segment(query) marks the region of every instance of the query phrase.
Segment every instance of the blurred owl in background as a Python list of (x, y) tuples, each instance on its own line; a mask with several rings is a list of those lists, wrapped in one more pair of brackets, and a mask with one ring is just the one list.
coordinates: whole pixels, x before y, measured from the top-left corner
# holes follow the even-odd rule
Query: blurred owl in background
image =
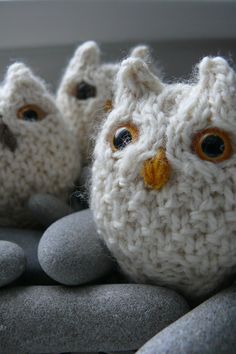
[[(60, 84), (57, 95), (57, 103), (67, 123), (73, 131), (79, 141), (82, 155), (82, 165), (86, 165), (90, 164), (92, 155), (94, 134), (98, 129), (106, 114), (110, 110), (112, 105), (114, 80), (119, 68), (119, 63), (101, 63), (101, 53), (97, 44), (92, 41), (88, 41), (79, 46), (71, 59)], [(149, 48), (143, 45), (135, 47), (131, 53), (132, 57), (139, 57), (146, 61), (151, 63), (151, 58), (149, 52)]]
[(159, 78), (151, 73), (148, 67), (142, 60), (130, 58), (122, 62), (117, 78), (114, 107), (104, 124), (96, 142), (92, 175), (91, 205), (100, 235), (116, 258), (122, 270), (135, 281), (163, 285), (173, 288), (192, 298), (205, 296), (219, 287), (227, 277), (236, 273), (236, 79), (235, 72), (222, 57), (205, 57), (198, 66), (198, 78), (192, 83), (164, 84)]
[(22, 63), (15, 63), (9, 67), (4, 81), (0, 88), (0, 205), (0, 226), (26, 226), (32, 222), (25, 206), (28, 199), (35, 193), (48, 193), (65, 200), (71, 188), (80, 171), (80, 164), (79, 145), (67, 128), (53, 99), (47, 90), (44, 83), (38, 78)]

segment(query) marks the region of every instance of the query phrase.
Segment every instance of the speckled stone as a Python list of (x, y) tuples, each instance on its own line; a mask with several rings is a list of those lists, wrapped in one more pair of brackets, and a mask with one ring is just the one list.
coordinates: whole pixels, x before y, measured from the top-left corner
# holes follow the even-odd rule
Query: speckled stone
[(38, 258), (41, 265), (45, 272), (53, 279), (65, 285), (77, 285), (90, 282), (99, 278), (109, 273), (114, 267), (115, 263), (104, 244), (99, 238), (96, 231), (96, 227), (93, 220), (92, 212), (88, 209), (70, 215), (63, 218), (52, 225), (46, 230), (40, 241), (38, 249)]
[(53, 223), (63, 217), (72, 213), (73, 209), (68, 205), (64, 202), (57, 198), (51, 195), (45, 194), (35, 194), (29, 199), (28, 203), (28, 207), (30, 211), (33, 216), (39, 223), (41, 225), (45, 228), (49, 227)]
[(184, 299), (174, 291), (155, 286), (128, 284), (120, 285), (106, 285), (72, 288), (57, 286), (13, 287), (9, 289), (1, 289), (0, 294), (0, 353), (9, 354), (41, 353), (84, 352), (101, 352), (134, 350), (142, 345), (156, 333), (186, 313), (189, 309)]
[(21, 276), (21, 274), (25, 271), (26, 265), (26, 259), (24, 253), (24, 252), (21, 247), (20, 248), (17, 244), (10, 242), (1, 240), (0, 243), (0, 287), (4, 286), (11, 283), (12, 282)]
[(8, 228), (0, 228), (0, 240), (4, 240), (7, 241), (12, 242), (18, 245), (23, 249), (27, 262), (25, 271), (22, 275), (19, 280), (21, 283), (42, 285), (45, 284), (56, 284), (52, 279), (48, 277), (42, 269), (38, 261), (37, 253), (38, 245), (40, 239), (42, 235), (42, 232), (35, 230), (31, 230)]
[(236, 354), (236, 284), (234, 286), (223, 291), (214, 296), (200, 305), (155, 336), (140, 349), (136, 354), (190, 354)]

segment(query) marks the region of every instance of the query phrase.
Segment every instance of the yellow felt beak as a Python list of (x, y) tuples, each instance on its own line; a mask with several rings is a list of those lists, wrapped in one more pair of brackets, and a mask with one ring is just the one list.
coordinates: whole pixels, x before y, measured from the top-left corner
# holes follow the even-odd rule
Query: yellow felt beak
[(170, 177), (171, 172), (171, 168), (169, 163), (166, 157), (165, 151), (163, 148), (159, 148), (157, 152), (156, 156), (144, 162), (142, 170), (142, 176), (144, 180), (145, 185), (150, 188), (152, 189), (159, 190), (167, 183)]

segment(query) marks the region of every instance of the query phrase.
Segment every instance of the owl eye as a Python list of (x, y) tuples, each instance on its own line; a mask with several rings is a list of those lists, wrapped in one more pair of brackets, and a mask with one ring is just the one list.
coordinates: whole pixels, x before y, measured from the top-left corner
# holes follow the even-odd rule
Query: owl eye
[(196, 134), (193, 140), (193, 149), (198, 156), (203, 160), (205, 160), (216, 163), (221, 162), (229, 158), (232, 154), (232, 146), (230, 137), (227, 133), (217, 128), (209, 128), (205, 130)]
[(17, 111), (17, 115), (18, 119), (30, 122), (35, 122), (40, 121), (46, 117), (46, 113), (39, 107), (36, 105), (30, 104), (22, 107)]
[(83, 81), (79, 83), (78, 83), (76, 87), (74, 96), (79, 100), (84, 100), (95, 97), (96, 95), (96, 87), (89, 84)]
[(111, 146), (113, 151), (122, 150), (128, 145), (128, 144), (133, 143), (137, 140), (138, 134), (137, 128), (134, 126), (130, 125), (126, 125), (124, 126), (118, 127), (112, 135), (110, 141), (111, 139)]

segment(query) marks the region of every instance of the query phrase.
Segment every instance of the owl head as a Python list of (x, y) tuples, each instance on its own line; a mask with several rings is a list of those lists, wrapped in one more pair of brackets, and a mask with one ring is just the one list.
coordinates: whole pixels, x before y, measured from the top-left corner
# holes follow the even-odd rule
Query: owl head
[(164, 84), (159, 78), (151, 73), (147, 65), (140, 59), (129, 58), (122, 63), (117, 78), (114, 106), (98, 135), (94, 155), (91, 200), (91, 205), (100, 235), (116, 258), (123, 271), (136, 281), (164, 285), (174, 288), (191, 297), (201, 297), (216, 289), (226, 277), (236, 272), (236, 118), (236, 74), (222, 57), (205, 57), (198, 66), (196, 78), (193, 83)]
[(43, 81), (38, 78), (22, 63), (15, 63), (9, 67), (5, 79), (0, 88), (0, 164), (1, 168), (0, 175), (0, 225), (23, 225), (29, 223), (25, 205), (29, 197), (35, 193), (48, 193), (56, 196), (65, 199), (68, 193), (80, 171), (80, 160), (77, 141), (68, 130), (52, 97), (49, 93)]
[[(113, 88), (114, 78), (117, 73), (119, 67), (119, 63), (101, 63), (101, 53), (97, 44), (92, 41), (88, 41), (78, 47), (75, 52), (65, 72), (58, 90), (57, 97), (57, 103), (62, 112), (66, 122), (74, 132), (79, 141), (82, 155), (82, 162), (84, 166), (89, 163), (91, 159), (93, 144), (93, 138), (95, 133), (100, 125), (106, 114), (111, 108), (113, 96)], [(148, 46), (136, 46), (130, 54), (134, 57), (140, 57), (147, 62), (151, 62)]]

